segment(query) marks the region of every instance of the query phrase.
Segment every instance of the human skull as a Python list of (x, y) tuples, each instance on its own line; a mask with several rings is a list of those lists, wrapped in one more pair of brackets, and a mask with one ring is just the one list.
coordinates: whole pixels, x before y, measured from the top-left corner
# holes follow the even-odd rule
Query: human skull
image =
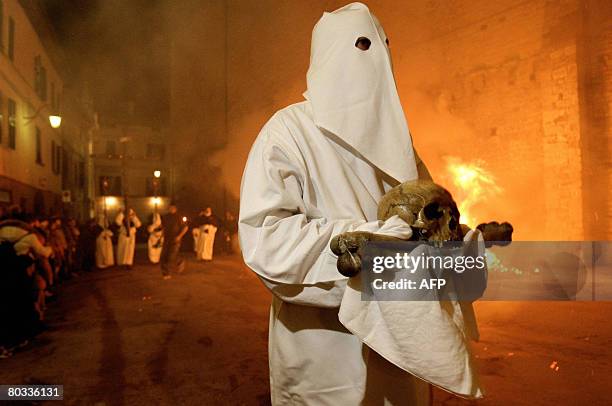
[(402, 183), (385, 194), (379, 204), (377, 217), (381, 220), (386, 220), (394, 215), (398, 216), (412, 227), (413, 231), (412, 240), (443, 242), (448, 241), (462, 241), (463, 235), (460, 223), (460, 213), (450, 193), (442, 187), (430, 181), (415, 180)]
[[(464, 230), (460, 224), (460, 213), (450, 193), (442, 187), (430, 181), (415, 180), (403, 183), (393, 188), (382, 197), (378, 207), (378, 219), (384, 221), (395, 215), (410, 225), (413, 231), (411, 241), (430, 241), (440, 245), (446, 241), (463, 241)], [(394, 237), (362, 231), (340, 233), (331, 240), (330, 245), (332, 252), (338, 256), (337, 267), (340, 273), (345, 276), (350, 277), (357, 275), (361, 268), (361, 258), (365, 245), (372, 241), (398, 241)], [(513, 226), (507, 222), (501, 223), (495, 222), (482, 223), (477, 227), (482, 233), (486, 246), (495, 245), (506, 245), (512, 240)]]

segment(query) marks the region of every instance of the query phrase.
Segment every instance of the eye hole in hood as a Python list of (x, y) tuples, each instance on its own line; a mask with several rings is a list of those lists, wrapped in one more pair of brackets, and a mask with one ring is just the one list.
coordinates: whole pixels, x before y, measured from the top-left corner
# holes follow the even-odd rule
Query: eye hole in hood
[(366, 37), (360, 37), (356, 40), (355, 45), (355, 47), (359, 48), (360, 50), (365, 51), (369, 49), (371, 45), (371, 40)]

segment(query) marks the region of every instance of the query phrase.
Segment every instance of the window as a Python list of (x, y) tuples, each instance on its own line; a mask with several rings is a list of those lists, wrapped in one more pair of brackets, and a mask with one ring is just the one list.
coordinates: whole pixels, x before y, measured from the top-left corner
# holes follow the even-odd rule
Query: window
[(51, 143), (51, 162), (52, 172), (57, 175), (59, 175), (61, 170), (61, 156), (62, 154), (61, 149), (63, 148), (53, 141)]
[(79, 162), (78, 181), (78, 187), (83, 188), (85, 187), (85, 162)]
[(116, 142), (112, 140), (108, 140), (106, 143), (106, 155), (110, 157), (116, 155)]
[(56, 146), (55, 141), (52, 140), (51, 143), (51, 168), (53, 173), (56, 173), (57, 158), (56, 153)]
[(4, 114), (3, 107), (4, 109), (3, 102), (3, 95), (0, 91), (0, 144), (1, 144), (3, 140), (3, 136), (4, 120), (3, 121)]
[[(157, 195), (162, 195), (162, 196), (167, 194), (166, 183), (166, 179), (162, 177), (163, 178), (146, 177), (146, 195), (152, 196)], [(155, 186), (155, 182), (157, 182), (157, 187)]]
[(36, 144), (36, 163), (42, 165), (43, 165), (41, 142), (42, 144), (41, 137), (41, 132), (40, 130), (37, 126), (35, 129), (35, 134), (36, 140), (35, 138)]
[(4, 203), (8, 204), (12, 203), (12, 191), (10, 190), (4, 189), (0, 189), (0, 203)]
[(50, 87), (51, 91), (50, 89), (51, 96), (50, 94), (51, 100), (51, 106), (53, 110), (57, 110), (56, 100), (55, 87), (55, 83), (53, 82), (51, 82)]
[[(43, 102), (47, 100), (47, 79), (46, 70), (42, 63), (41, 56), (36, 56), (34, 60), (34, 73), (35, 77), (34, 84), (35, 92)], [(52, 88), (53, 93), (55, 88)], [(53, 100), (51, 100), (51, 101), (53, 105)]]
[(155, 159), (162, 160), (164, 159), (165, 151), (164, 145), (160, 144), (153, 144), (149, 143), (148, 145), (147, 143), (147, 148), (146, 157), (150, 159)]
[(8, 55), (11, 61), (15, 60), (14, 59), (14, 49), (15, 23), (12, 17), (9, 17), (8, 36)]
[(9, 98), (8, 101), (8, 144), (10, 148), (15, 149), (16, 147), (16, 104), (14, 100)]
[(62, 167), (62, 163), (64, 159), (63, 150), (61, 146), (57, 144), (56, 145), (56, 169), (55, 173), (60, 175)]
[[(100, 195), (118, 196), (122, 195), (122, 187), (121, 176), (100, 176), (99, 179), (99, 187)], [(105, 180), (107, 183), (106, 191), (104, 186)]]
[(62, 188), (66, 190), (69, 186), (70, 181), (70, 177), (71, 159), (72, 161), (71, 155), (68, 150), (67, 150), (62, 146), (60, 150), (59, 154), (61, 158), (61, 165), (60, 170), (62, 177)]
[(3, 14), (4, 9), (3, 5), (4, 5), (2, 0), (0, 0), (0, 50), (4, 50), (3, 37), (3, 28), (4, 28), (3, 24), (4, 16), (4, 12)]

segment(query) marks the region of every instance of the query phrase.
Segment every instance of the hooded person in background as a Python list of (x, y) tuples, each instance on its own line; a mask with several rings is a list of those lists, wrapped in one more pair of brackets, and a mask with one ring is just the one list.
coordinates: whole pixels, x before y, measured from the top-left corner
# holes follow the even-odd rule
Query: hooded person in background
[(129, 208), (127, 218), (123, 210), (120, 210), (116, 217), (115, 222), (117, 226), (119, 226), (118, 232), (117, 255), (117, 265), (126, 267), (130, 270), (133, 264), (137, 229), (142, 225), (134, 210)]
[(147, 228), (148, 233), (149, 231), (149, 236), (147, 244), (148, 250), (148, 257), (150, 262), (154, 264), (159, 263), (163, 244), (163, 231), (161, 219), (161, 216), (158, 211), (155, 211), (154, 215), (153, 213), (151, 224)]
[(199, 235), (196, 242), (196, 254), (198, 259), (205, 261), (212, 261), (213, 257), (214, 242), (219, 223), (219, 221), (213, 213), (211, 207), (207, 207), (200, 213), (199, 220), (200, 224), (199, 229)]
[(113, 234), (109, 227), (108, 219), (106, 214), (100, 214), (98, 221), (98, 226), (96, 230), (96, 246), (95, 261), (98, 268), (102, 269), (110, 267), (114, 265), (114, 258), (112, 238)]
[(408, 239), (413, 234), (410, 226), (395, 216), (385, 222), (377, 221), (378, 202), (389, 189), (404, 181), (431, 178), (428, 171), (415, 152), (394, 81), (387, 37), (378, 21), (363, 4), (353, 3), (332, 13), (325, 13), (313, 29), (310, 62), (307, 78), (306, 100), (279, 111), (266, 123), (252, 147), (242, 179), (239, 224), (239, 236), (245, 262), (273, 293), (269, 333), (269, 355), (272, 404), (344, 405), (377, 404), (428, 405), (431, 399), (430, 385), (388, 362), (349, 332), (338, 320), (338, 312), (347, 281), (336, 269), (336, 257), (328, 247), (333, 236), (348, 231), (367, 231)]

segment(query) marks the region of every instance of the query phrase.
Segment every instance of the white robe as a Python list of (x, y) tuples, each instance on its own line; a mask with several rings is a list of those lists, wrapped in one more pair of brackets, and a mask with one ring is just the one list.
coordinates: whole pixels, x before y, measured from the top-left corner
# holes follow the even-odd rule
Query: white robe
[(159, 229), (161, 226), (161, 217), (159, 213), (154, 213), (153, 221), (147, 228), (148, 233), (149, 231), (149, 236), (147, 244), (148, 250), (148, 257), (150, 262), (154, 264), (159, 263), (160, 259), (163, 242), (163, 230)]
[(121, 211), (117, 216), (115, 220), (116, 224), (120, 226), (119, 231), (117, 249), (117, 265), (133, 265), (137, 228), (141, 227), (141, 222), (135, 214), (130, 221), (134, 224), (128, 228), (125, 227), (124, 221), (124, 215)]
[[(338, 309), (348, 280), (336, 270), (336, 257), (329, 248), (329, 241), (339, 233), (352, 230), (378, 231), (383, 225), (377, 220), (377, 203), (384, 194), (399, 182), (385, 175), (339, 139), (315, 126), (309, 102), (301, 102), (277, 112), (264, 127), (252, 147), (242, 179), (239, 236), (245, 262), (274, 294), (270, 315), (269, 354), (272, 404), (344, 405), (373, 404), (401, 404), (414, 405), (429, 404), (430, 389), (429, 385), (389, 363), (365, 346), (338, 321)], [(419, 172), (427, 173), (416, 159)]]
[(217, 231), (217, 227), (211, 224), (205, 224), (200, 227), (200, 234), (198, 244), (197, 258), (204, 260), (213, 260), (213, 252), (215, 236)]
[(200, 248), (199, 248), (202, 241), (200, 237), (201, 237), (201, 231), (199, 227), (194, 227), (192, 231), (193, 241), (194, 241), (193, 245), (193, 249), (196, 254), (196, 257), (200, 257), (198, 255)]
[(113, 245), (112, 240), (113, 233), (106, 227), (106, 223), (101, 219), (98, 223), (103, 229), (96, 239), (96, 251), (95, 256), (96, 262), (96, 266), (101, 269), (109, 267), (114, 265)]

